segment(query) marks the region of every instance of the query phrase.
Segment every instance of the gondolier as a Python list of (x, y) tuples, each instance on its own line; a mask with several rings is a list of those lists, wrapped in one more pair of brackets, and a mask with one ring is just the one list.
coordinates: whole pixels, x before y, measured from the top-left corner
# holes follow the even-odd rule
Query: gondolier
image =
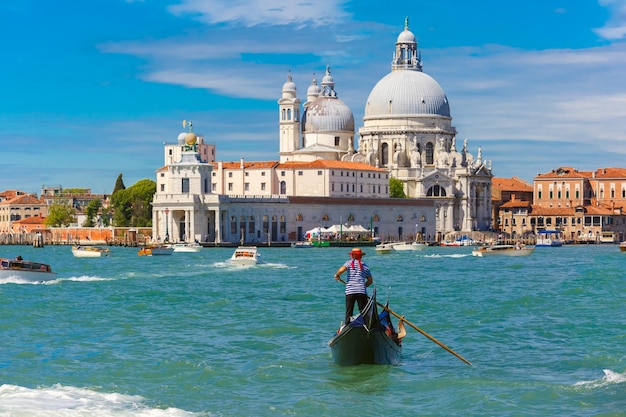
[[(369, 268), (366, 264), (362, 262), (362, 257), (366, 255), (360, 248), (354, 248), (349, 253), (352, 258), (339, 268), (334, 277), (339, 281), (346, 285), (345, 293), (346, 297), (346, 304), (345, 325), (348, 324), (353, 313), (355, 303), (358, 304), (359, 311), (363, 312), (368, 300), (366, 288), (370, 286), (373, 282), (373, 277)], [(348, 270), (347, 281), (342, 280), (341, 275)]]

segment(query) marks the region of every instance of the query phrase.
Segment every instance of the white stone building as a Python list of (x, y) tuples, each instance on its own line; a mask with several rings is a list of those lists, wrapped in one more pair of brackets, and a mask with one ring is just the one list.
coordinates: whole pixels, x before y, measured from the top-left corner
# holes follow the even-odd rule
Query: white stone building
[[(457, 231), (487, 230), (491, 222), (491, 163), (483, 160), (480, 148), (476, 157), (469, 153), (466, 139), (459, 151), (456, 146), (456, 129), (452, 126), (448, 98), (437, 82), (423, 71), (415, 37), (409, 30), (407, 21), (397, 40), (391, 73), (382, 78), (371, 91), (365, 107), (364, 125), (359, 129), (358, 148), (355, 144), (355, 123), (351, 110), (338, 96), (329, 66), (319, 87), (315, 78), (307, 90), (306, 102), (302, 105), (290, 73), (279, 98), (279, 161), (255, 161), (219, 162), (197, 151), (202, 144), (192, 131), (180, 133), (177, 145), (165, 145), (165, 166), (157, 171), (157, 192), (154, 199), (153, 236), (173, 240), (198, 240), (215, 242), (300, 240), (305, 231), (315, 227), (348, 222), (370, 227), (375, 235), (402, 240), (415, 236), (416, 231), (430, 241), (441, 240), (446, 233)], [(404, 183), (407, 199), (389, 199), (389, 176), (396, 177)]]

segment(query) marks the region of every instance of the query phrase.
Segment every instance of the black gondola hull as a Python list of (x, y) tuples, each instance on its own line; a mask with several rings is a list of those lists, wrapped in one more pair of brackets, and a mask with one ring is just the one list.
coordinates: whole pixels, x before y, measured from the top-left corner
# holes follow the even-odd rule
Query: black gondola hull
[(374, 291), (365, 309), (348, 325), (343, 327), (329, 342), (334, 362), (342, 366), (351, 366), (363, 364), (397, 365), (401, 358), (401, 345), (393, 340), (390, 334), (390, 328), (380, 322), (376, 305), (376, 295)]

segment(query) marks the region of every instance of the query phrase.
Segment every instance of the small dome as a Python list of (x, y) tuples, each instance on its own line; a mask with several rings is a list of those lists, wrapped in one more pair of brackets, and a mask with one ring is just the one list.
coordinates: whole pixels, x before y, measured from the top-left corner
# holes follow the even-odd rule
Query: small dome
[(335, 132), (339, 131), (350, 132), (354, 132), (354, 117), (349, 107), (341, 100), (334, 97), (326, 97), (324, 96), (317, 99), (305, 110), (303, 118), (303, 127), (305, 132)]
[(399, 35), (397, 39), (397, 43), (404, 43), (402, 44), (411, 43), (416, 43), (416, 39), (414, 34), (407, 28), (405, 28)]
[(319, 96), (321, 93), (321, 87), (317, 85), (317, 81), (314, 77), (311, 84), (308, 88), (307, 91), (307, 95), (310, 96)]
[(196, 144), (197, 140), (197, 137), (195, 133), (191, 132), (190, 132), (186, 134), (184, 140), (186, 145), (192, 145)]
[(289, 73), (287, 82), (284, 83), (282, 89), (283, 92), (296, 92), (297, 88), (296, 89), (296, 84), (292, 81), (292, 77)]
[(181, 132), (178, 136), (178, 144), (182, 144), (181, 145), (185, 143), (185, 139), (187, 134), (186, 132)]
[(442, 87), (430, 76), (420, 71), (408, 70), (393, 71), (381, 79), (373, 88), (366, 102), (364, 118), (369, 118), (395, 116), (408, 116), (435, 115), (450, 117), (450, 110), (448, 100)]

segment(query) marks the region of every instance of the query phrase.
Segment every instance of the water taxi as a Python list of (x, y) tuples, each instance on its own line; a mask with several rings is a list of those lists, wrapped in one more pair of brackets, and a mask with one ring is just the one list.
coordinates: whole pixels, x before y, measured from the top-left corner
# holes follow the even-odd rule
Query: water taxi
[(536, 245), (538, 247), (558, 247), (563, 246), (564, 242), (563, 236), (562, 232), (555, 230), (541, 230), (537, 232)]
[(138, 252), (138, 256), (152, 256), (167, 255), (171, 255), (174, 250), (170, 245), (148, 245), (141, 248)]
[(513, 245), (499, 244), (495, 244), (497, 245), (484, 246), (472, 251), (472, 255), (477, 257), (500, 256), (506, 256), (515, 257), (528, 256), (532, 254), (535, 248), (534, 246), (528, 246), (519, 244)]
[(74, 257), (107, 257), (110, 255), (110, 251), (108, 248), (104, 248), (97, 246), (90, 246), (74, 245), (71, 250)]
[(0, 279), (16, 278), (28, 281), (35, 282), (49, 281), (57, 278), (57, 273), (52, 271), (50, 265), (42, 263), (23, 260), (21, 256), (19, 256), (14, 259), (0, 258)]
[(192, 253), (201, 251), (202, 247), (199, 243), (195, 242), (193, 243), (180, 243), (172, 244), (171, 247), (172, 247), (174, 252), (192, 252)]
[(257, 250), (257, 246), (239, 246), (234, 252), (230, 259), (230, 263), (237, 265), (248, 266), (255, 265), (260, 262), (259, 257), (260, 255)]

